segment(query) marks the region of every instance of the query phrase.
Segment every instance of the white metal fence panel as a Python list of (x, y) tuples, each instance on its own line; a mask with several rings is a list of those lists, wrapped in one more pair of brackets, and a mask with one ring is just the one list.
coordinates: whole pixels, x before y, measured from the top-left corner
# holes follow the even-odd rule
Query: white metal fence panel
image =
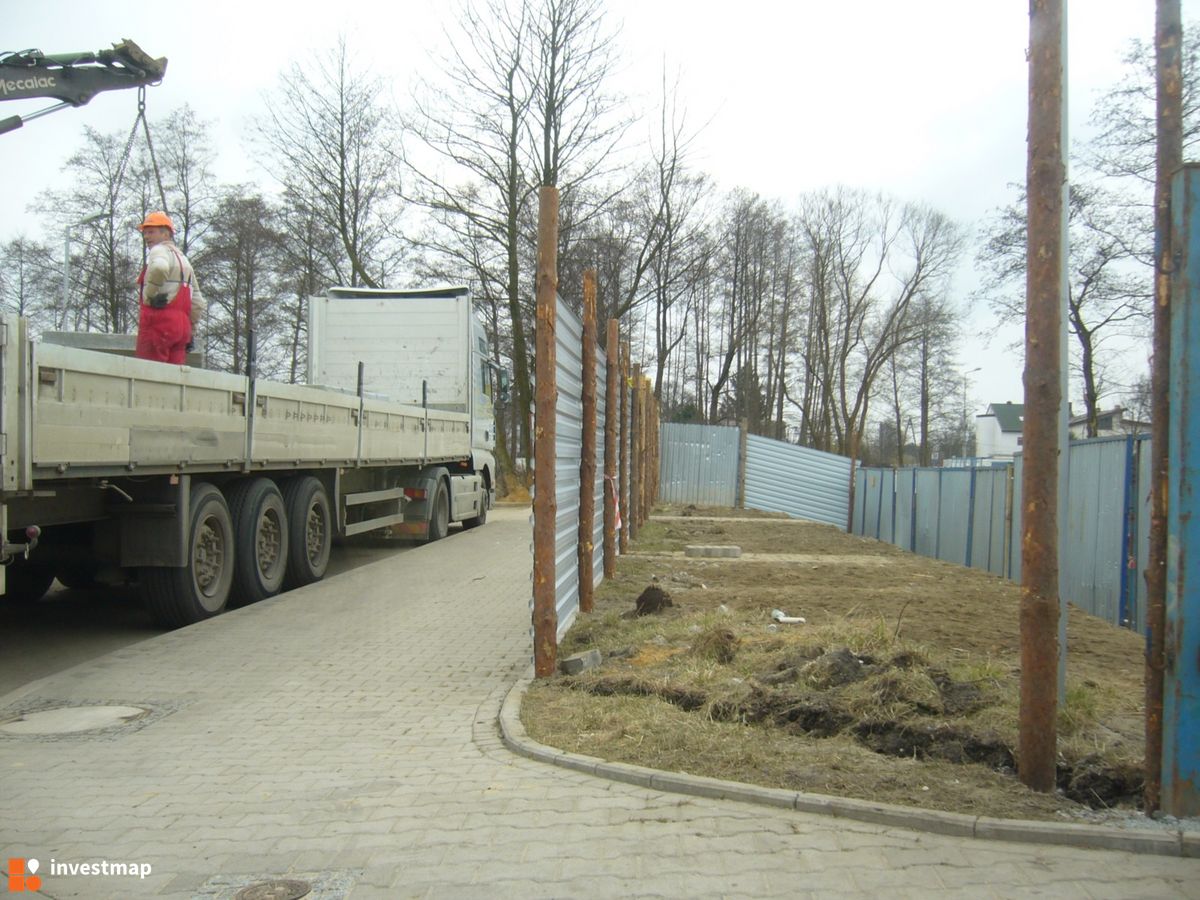
[(582, 324), (577, 316), (567, 308), (559, 296), (557, 300), (556, 359), (557, 396), (556, 409), (556, 489), (557, 515), (555, 525), (555, 590), (558, 637), (560, 641), (573, 622), (579, 610), (578, 538), (580, 495), (580, 466), (582, 446)]
[(739, 429), (734, 427), (665, 423), (660, 427), (660, 474), (659, 499), (664, 502), (735, 507), (738, 471)]
[(605, 450), (607, 361), (604, 350), (597, 348), (596, 355), (596, 434), (595, 438), (596, 454), (595, 477), (593, 487), (594, 512), (592, 542), (593, 548), (593, 587), (598, 586), (603, 579), (604, 547), (604, 516), (606, 492), (605, 487)]
[(755, 435), (748, 435), (745, 468), (745, 507), (755, 509), (784, 512), (791, 516), (834, 525), (846, 529), (849, 517), (851, 462), (848, 458)]

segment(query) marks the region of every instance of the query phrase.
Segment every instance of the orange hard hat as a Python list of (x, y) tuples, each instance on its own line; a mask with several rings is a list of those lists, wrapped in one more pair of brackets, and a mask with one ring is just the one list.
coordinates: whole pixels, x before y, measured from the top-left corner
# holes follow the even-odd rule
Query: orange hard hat
[(144, 221), (137, 227), (139, 231), (149, 227), (167, 227), (173, 234), (175, 230), (172, 221), (166, 213), (161, 211), (153, 211), (148, 213)]

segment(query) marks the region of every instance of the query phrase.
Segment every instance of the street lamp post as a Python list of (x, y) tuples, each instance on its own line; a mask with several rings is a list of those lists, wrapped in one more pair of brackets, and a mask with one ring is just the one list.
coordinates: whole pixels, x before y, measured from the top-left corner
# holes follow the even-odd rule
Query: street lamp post
[(969, 376), (982, 370), (982, 366), (963, 372), (963, 411), (962, 424), (963, 446), (962, 450), (964, 458), (968, 456), (967, 452), (970, 442), (968, 426), (968, 400), (967, 396)]
[(70, 247), (72, 229), (92, 224), (110, 217), (110, 212), (97, 212), (86, 217), (77, 222), (67, 225), (64, 230), (64, 256), (62, 290), (59, 329), (65, 329), (65, 319), (67, 312), (70, 288), (70, 262), (71, 258)]

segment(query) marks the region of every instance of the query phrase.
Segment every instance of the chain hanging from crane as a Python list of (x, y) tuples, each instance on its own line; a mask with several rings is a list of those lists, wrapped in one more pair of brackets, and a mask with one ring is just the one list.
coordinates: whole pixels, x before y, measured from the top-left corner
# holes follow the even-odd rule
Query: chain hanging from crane
[(139, 124), (142, 125), (164, 213), (169, 213), (162, 181), (145, 114), (145, 85), (138, 87), (138, 112), (126, 142), (122, 156), (113, 190), (113, 204), (115, 205), (131, 153)]

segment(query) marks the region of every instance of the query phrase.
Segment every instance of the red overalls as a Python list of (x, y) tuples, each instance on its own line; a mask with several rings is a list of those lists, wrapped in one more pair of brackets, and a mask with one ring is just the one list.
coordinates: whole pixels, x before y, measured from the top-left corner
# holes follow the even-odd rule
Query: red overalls
[[(192, 338), (191, 312), (191, 277), (181, 284), (175, 298), (164, 308), (150, 307), (143, 296), (146, 267), (143, 268), (137, 280), (141, 302), (135, 355), (139, 358), (184, 365), (186, 358), (186, 346)], [(182, 260), (178, 252), (173, 250), (179, 263), (181, 276), (183, 272)]]

